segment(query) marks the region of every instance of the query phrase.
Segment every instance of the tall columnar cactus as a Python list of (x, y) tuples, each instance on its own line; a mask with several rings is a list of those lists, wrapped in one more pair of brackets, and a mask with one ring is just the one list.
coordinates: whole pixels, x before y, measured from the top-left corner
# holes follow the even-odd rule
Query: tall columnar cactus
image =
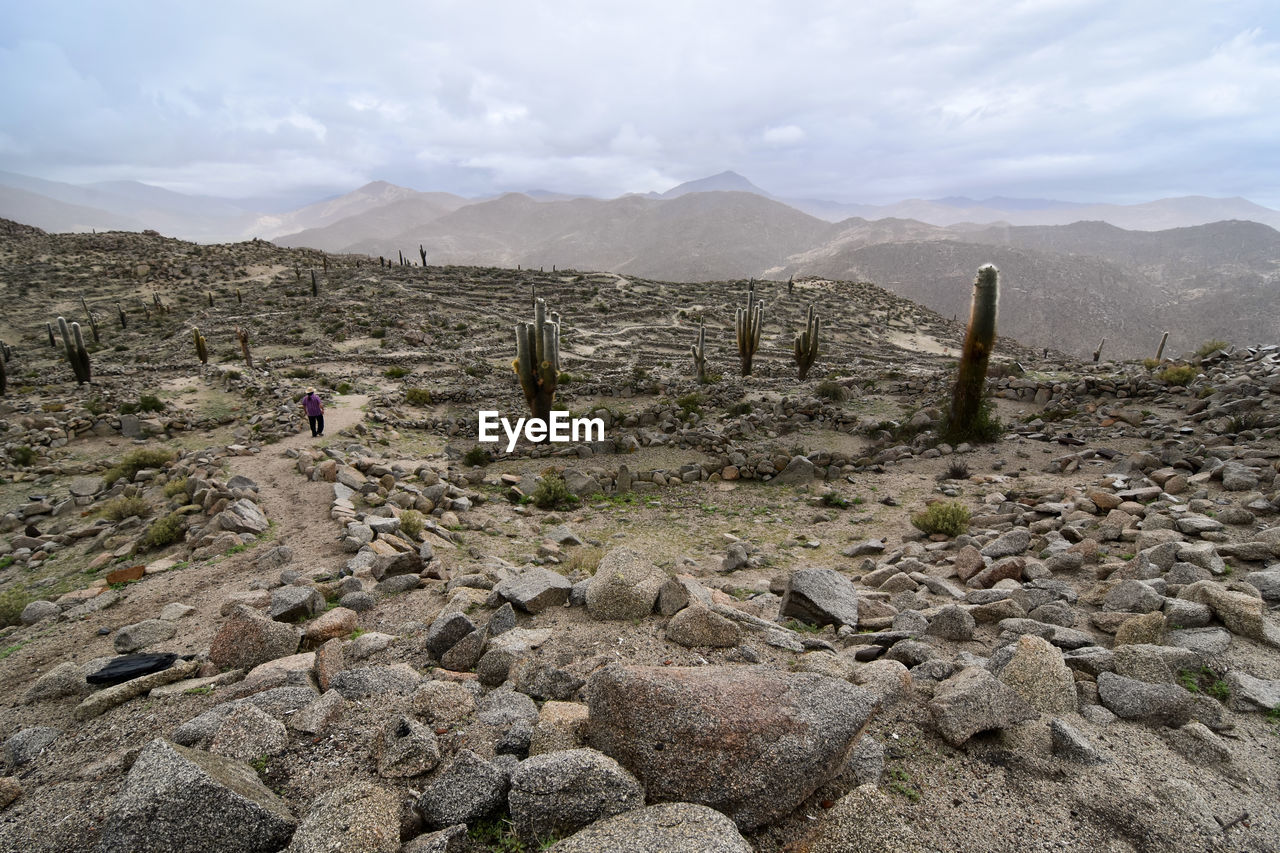
[(91, 368), (90, 357), (83, 339), (80, 325), (72, 322), (71, 329), (75, 350), (75, 371), (78, 383), (89, 383), (91, 376)]
[(81, 296), (80, 300), (89, 322), (93, 336), (95, 344), (100, 343), (100, 338), (98, 325), (95, 316), (88, 306), (83, 296)]
[(794, 275), (789, 276), (787, 285), (788, 289), (788, 295), (792, 294), (794, 289)]
[(400, 267), (405, 265), (405, 259), (402, 250), (398, 250), (399, 262)]
[(1096, 363), (1100, 361), (1101, 354), (1106, 341), (1106, 337), (1103, 337), (1094, 351), (1092, 357), (1092, 361)]
[(116, 305), (118, 317), (121, 329), (123, 330), (127, 329), (128, 322), (126, 313), (118, 301)]
[(705, 339), (705, 327), (700, 323), (697, 343), (691, 346), (692, 353), (695, 364), (697, 381), (700, 383), (706, 383), (708, 379), (706, 368)]
[(51, 348), (56, 348), (56, 343), (52, 324), (46, 322), (46, 327), (48, 335), (49, 344)]
[(241, 290), (237, 287), (236, 294), (237, 304), (239, 305), (243, 303), (242, 295)]
[(548, 422), (554, 400), (559, 374), (559, 315), (554, 313), (548, 321), (545, 300), (538, 299), (535, 306), (535, 319), (533, 323), (516, 323), (517, 358), (513, 361), (513, 368), (518, 377), (527, 402), (534, 417)]
[(328, 272), (329, 266), (328, 258), (326, 253), (325, 255), (322, 255), (322, 267), (325, 272)]
[(749, 286), (747, 307), (736, 309), (735, 319), (736, 339), (740, 358), (741, 376), (751, 375), (752, 359), (759, 346), (763, 317), (763, 304), (754, 299), (754, 280)]
[(318, 279), (315, 270), (311, 268), (310, 272), (311, 280), (311, 289), (313, 298), (318, 297), (319, 289)]
[(0, 359), (0, 396), (2, 396), (6, 393), (7, 387), (7, 370), (3, 359)]
[(90, 380), (90, 361), (78, 323), (67, 324), (65, 318), (59, 317), (57, 321), (60, 334), (62, 338), (68, 361), (72, 368), (78, 384), (84, 384)]
[(207, 364), (208, 356), (206, 339), (199, 331), (198, 327), (193, 327), (193, 340), (199, 361), (203, 364)]
[(982, 412), (987, 368), (995, 342), (998, 299), (998, 269), (993, 265), (987, 264), (980, 268), (975, 279), (970, 319), (961, 357), (948, 420), (948, 434), (961, 439), (976, 437), (981, 433), (979, 421)]
[(167, 309), (157, 292), (153, 291), (153, 303), (158, 315), (159, 314), (163, 314), (167, 312)]
[(794, 357), (798, 367), (798, 377), (800, 381), (804, 381), (818, 354), (819, 341), (820, 319), (815, 313), (812, 303), (807, 309), (806, 322), (806, 330), (795, 337)]
[(209, 307), (214, 307), (214, 296), (212, 291), (207, 291), (207, 299)]
[(426, 254), (424, 246), (421, 243), (419, 249), (421, 260), (422, 265), (425, 269), (426, 263)]
[(254, 368), (250, 347), (248, 331), (238, 326), (235, 331), (241, 347), (244, 360), (249, 370)]
[(1154, 359), (1158, 362), (1160, 361), (1169, 335), (1169, 331), (1165, 331), (1162, 336)]

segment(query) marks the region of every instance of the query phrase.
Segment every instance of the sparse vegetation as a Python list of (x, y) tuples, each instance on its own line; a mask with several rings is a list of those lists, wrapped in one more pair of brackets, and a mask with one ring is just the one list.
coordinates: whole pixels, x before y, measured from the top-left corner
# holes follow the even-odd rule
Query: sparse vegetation
[(411, 374), (410, 370), (401, 366), (392, 366), (383, 372), (384, 376), (389, 379), (400, 379)]
[(133, 516), (144, 517), (150, 514), (151, 510), (150, 506), (145, 499), (138, 497), (127, 497), (122, 495), (107, 501), (101, 506), (100, 514), (113, 521), (119, 521)]
[(834, 380), (828, 379), (819, 382), (815, 389), (815, 393), (820, 397), (835, 402), (842, 402), (846, 400), (847, 396), (847, 391), (840, 383)]
[(580, 499), (570, 491), (561, 474), (557, 472), (551, 472), (544, 475), (530, 496), (534, 505), (541, 509), (548, 509), (571, 508), (578, 505)]
[(131, 482), (139, 471), (156, 468), (161, 468), (174, 459), (176, 454), (171, 450), (160, 448), (138, 448), (125, 454), (119, 463), (106, 470), (103, 475), (104, 486), (109, 487), (121, 478)]
[(172, 513), (153, 522), (139, 542), (139, 547), (143, 550), (157, 550), (180, 541), (184, 532), (184, 524), (182, 516)]
[(19, 624), (21, 612), (34, 598), (23, 585), (15, 584), (0, 591), (0, 628)]
[(940, 534), (953, 537), (966, 531), (970, 521), (970, 511), (959, 501), (947, 501), (931, 504), (923, 511), (912, 516), (911, 524), (928, 535)]
[(477, 445), (468, 450), (464, 455), (463, 460), (466, 465), (483, 467), (488, 465), (492, 460), (490, 452), (484, 447)]
[(402, 532), (411, 538), (416, 538), (421, 532), (425, 523), (425, 518), (418, 510), (406, 509), (400, 513), (400, 528)]
[(1185, 386), (1195, 379), (1197, 372), (1194, 368), (1188, 365), (1181, 365), (1169, 367), (1157, 374), (1157, 378), (1172, 386)]
[(562, 564), (562, 570), (566, 573), (577, 571), (590, 575), (594, 574), (604, 554), (603, 549), (593, 546), (574, 546)]
[(428, 389), (416, 387), (405, 389), (405, 398), (407, 403), (411, 405), (422, 407), (430, 405), (432, 401), (431, 393)]
[(1196, 356), (1200, 358), (1204, 358), (1218, 351), (1227, 349), (1230, 345), (1228, 342), (1216, 339), (1204, 342), (1196, 351)]

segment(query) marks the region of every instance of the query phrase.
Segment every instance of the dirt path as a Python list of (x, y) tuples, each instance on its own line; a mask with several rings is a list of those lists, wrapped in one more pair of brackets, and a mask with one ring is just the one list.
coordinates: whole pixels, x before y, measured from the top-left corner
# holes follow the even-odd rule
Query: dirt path
[(323, 446), (340, 432), (360, 422), (365, 415), (361, 408), (369, 400), (364, 394), (334, 397), (326, 406), (324, 439), (313, 438), (305, 424), (302, 430), (255, 455), (233, 457), (230, 461), (230, 473), (246, 476), (259, 484), (259, 503), (268, 518), (276, 524), (276, 543), (293, 548), (295, 565), (301, 568), (342, 556), (336, 537), (337, 529), (328, 514), (334, 493), (330, 482), (306, 480), (298, 473), (295, 460), (285, 455), (289, 449), (301, 450)]

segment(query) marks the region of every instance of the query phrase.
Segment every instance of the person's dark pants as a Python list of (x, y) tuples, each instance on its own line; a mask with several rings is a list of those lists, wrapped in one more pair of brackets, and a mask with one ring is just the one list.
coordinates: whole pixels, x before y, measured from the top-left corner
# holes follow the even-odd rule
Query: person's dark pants
[(323, 415), (308, 415), (310, 427), (313, 437), (315, 437), (323, 434), (324, 424), (324, 419)]

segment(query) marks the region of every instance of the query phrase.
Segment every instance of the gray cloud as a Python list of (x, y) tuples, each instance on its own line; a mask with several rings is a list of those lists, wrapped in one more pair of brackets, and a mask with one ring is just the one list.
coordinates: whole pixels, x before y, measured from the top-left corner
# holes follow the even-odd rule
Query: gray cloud
[(1241, 195), (1280, 206), (1276, 137), (1280, 139), (1280, 18), (1270, 0), (1247, 2), (1054, 0), (939, 2), (655, 2), (628, 7), (572, 0), (550, 4), (507, 2), (188, 4), (10, 4), (0, 54), (0, 168), (62, 180), (139, 179), (186, 191), (252, 196), (322, 185), (340, 192), (372, 178), (472, 194), (538, 187), (604, 195), (650, 190), (731, 167), (778, 194), (873, 202), (921, 196), (998, 194), (1130, 202), (1170, 194)]

